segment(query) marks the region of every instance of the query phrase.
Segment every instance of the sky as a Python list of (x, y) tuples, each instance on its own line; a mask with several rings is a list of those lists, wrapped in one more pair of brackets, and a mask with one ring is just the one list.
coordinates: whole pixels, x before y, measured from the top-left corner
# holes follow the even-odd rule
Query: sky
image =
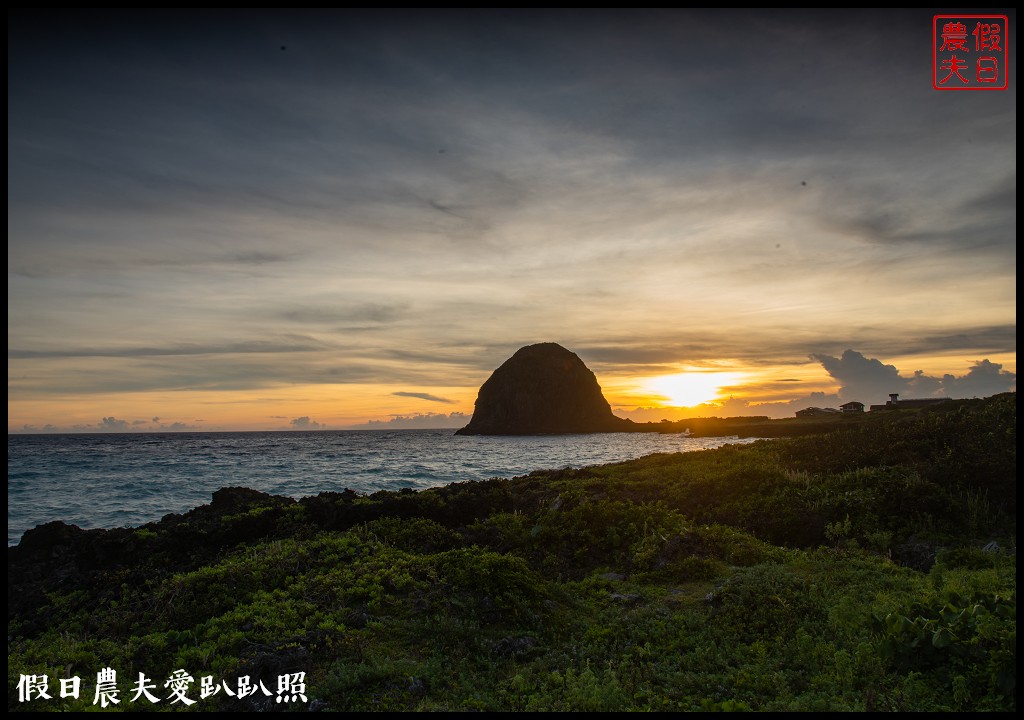
[(616, 414), (640, 421), (699, 415), (790, 415), (802, 407), (884, 402), (886, 395), (982, 397), (1016, 388), (1016, 190), (1015, 13), (1010, 10), (1008, 91), (946, 92), (932, 88), (932, 11), (10, 11), (8, 26), (8, 432), (460, 427), (469, 419), (478, 387), (517, 347), (558, 341), (592, 368)]

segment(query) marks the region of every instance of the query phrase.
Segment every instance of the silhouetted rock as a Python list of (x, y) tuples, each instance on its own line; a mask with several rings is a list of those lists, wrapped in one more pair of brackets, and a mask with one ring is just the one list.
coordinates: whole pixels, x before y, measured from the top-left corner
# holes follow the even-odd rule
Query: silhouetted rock
[(629, 431), (632, 422), (614, 416), (594, 375), (577, 355), (554, 343), (542, 343), (521, 348), (495, 371), (480, 389), (471, 422), (456, 433), (463, 435), (502, 435), (614, 432)]

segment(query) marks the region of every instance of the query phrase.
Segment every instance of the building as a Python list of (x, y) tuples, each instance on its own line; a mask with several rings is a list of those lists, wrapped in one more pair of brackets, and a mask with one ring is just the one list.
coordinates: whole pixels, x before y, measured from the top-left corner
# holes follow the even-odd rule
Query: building
[(865, 406), (863, 403), (856, 401), (850, 401), (839, 406), (842, 413), (863, 413)]
[(898, 393), (891, 393), (887, 402), (883, 405), (870, 405), (870, 411), (880, 411), (900, 409), (930, 407), (931, 406), (949, 401), (949, 398), (901, 399)]
[(795, 412), (796, 417), (803, 417), (818, 416), (840, 414), (839, 410), (832, 408), (826, 408), (810, 407)]

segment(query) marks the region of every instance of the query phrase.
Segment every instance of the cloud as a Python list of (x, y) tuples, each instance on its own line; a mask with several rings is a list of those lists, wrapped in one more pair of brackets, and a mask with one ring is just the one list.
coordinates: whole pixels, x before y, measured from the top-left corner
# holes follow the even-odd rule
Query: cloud
[(942, 387), (950, 397), (984, 397), (1001, 392), (1016, 390), (1016, 374), (1003, 370), (1001, 364), (984, 360), (976, 361), (965, 376), (956, 377), (950, 374), (944, 375), (942, 379)]
[(126, 420), (110, 416), (102, 418), (97, 424), (77, 424), (62, 426), (48, 423), (40, 429), (36, 425), (24, 424), (19, 432), (30, 433), (93, 433), (112, 432), (125, 433), (162, 432), (180, 432), (199, 431), (203, 429), (200, 425), (177, 421), (173, 422), (160, 422), (160, 418)]
[(847, 400), (861, 399), (866, 404), (879, 401), (891, 393), (905, 393), (909, 388), (910, 379), (901, 377), (896, 366), (883, 364), (880, 360), (867, 358), (860, 353), (848, 348), (839, 358), (821, 354), (811, 354), (811, 358), (821, 363), (828, 374), (840, 383), (839, 396)]
[[(948, 333), (925, 335), (914, 340), (911, 347), (904, 346), (892, 354), (917, 354), (925, 352), (942, 352), (950, 350), (961, 350), (1016, 354), (1016, 326), (1009, 324), (956, 329)], [(895, 346), (899, 347), (898, 341)]]
[(803, 396), (784, 401), (772, 402), (754, 402), (738, 398), (730, 398), (718, 403), (711, 403), (685, 408), (671, 408), (639, 407), (632, 410), (617, 408), (613, 411), (618, 416), (630, 419), (636, 422), (658, 422), (663, 419), (676, 420), (699, 417), (767, 416), (773, 418), (781, 418), (792, 417), (796, 411), (808, 407), (837, 407), (842, 401), (837, 394), (821, 392), (812, 392)]
[(274, 263), (286, 262), (294, 258), (294, 254), (290, 254), (253, 250), (234, 253), (223, 257), (222, 261), (228, 264), (255, 265), (264, 265)]
[(51, 424), (46, 424), (44, 427), (40, 428), (34, 425), (28, 424), (23, 424), (21, 429), (15, 432), (27, 434), (52, 433), (57, 433), (64, 432), (66, 431)]
[(285, 320), (302, 324), (372, 323), (381, 324), (391, 323), (400, 318), (409, 307), (408, 303), (360, 303), (351, 307), (309, 306), (294, 307), (280, 313)]
[(284, 353), (296, 353), (325, 349), (325, 344), (308, 336), (296, 335), (288, 335), (276, 340), (254, 340), (223, 344), (182, 343), (160, 347), (89, 348), (89, 347), (43, 350), (9, 349), (8, 354), (9, 359), (85, 358), (93, 357), (129, 358), (198, 355)]
[(452, 412), (451, 414), (435, 413), (430, 413), (407, 416), (396, 416), (388, 420), (372, 420), (363, 424), (349, 426), (349, 429), (378, 430), (403, 429), (455, 429), (463, 427), (469, 423), (471, 416), (461, 412)]
[(295, 418), (290, 421), (291, 428), (295, 430), (321, 430), (326, 429), (327, 426), (316, 421), (311, 420), (309, 416), (303, 416), (301, 417)]
[[(848, 183), (842, 189), (834, 188), (827, 203), (822, 219), (839, 231), (845, 231), (862, 241), (877, 244), (927, 243), (930, 249), (939, 244), (948, 246), (958, 252), (976, 253), (980, 247), (1001, 247), (1004, 254), (1015, 250), (1016, 226), (1016, 178), (1014, 171), (1000, 176), (976, 178), (964, 197), (952, 203), (928, 202), (928, 187), (924, 187), (921, 199), (931, 212), (923, 213), (907, 202), (908, 190), (876, 182)], [(926, 178), (925, 183), (941, 183), (941, 178)]]
[(101, 431), (108, 432), (125, 432), (129, 430), (129, 424), (127, 421), (118, 419), (112, 416), (102, 418), (99, 428)]
[[(764, 328), (753, 327), (741, 333), (706, 328), (687, 332), (664, 333), (660, 340), (654, 333), (636, 332), (630, 338), (617, 338), (608, 334), (600, 344), (587, 339), (570, 347), (590, 366), (605, 365), (618, 373), (653, 374), (677, 372), (679, 365), (712, 366), (715, 358), (737, 360), (751, 366), (799, 365), (817, 361), (807, 357), (807, 349), (835, 346), (834, 330), (826, 327), (795, 330), (770, 325)], [(945, 332), (936, 332), (934, 328), (915, 330), (900, 327), (898, 332), (888, 325), (862, 326), (851, 329), (847, 342), (871, 346), (889, 355), (911, 355), (960, 351), (964, 353), (1016, 353), (1016, 326), (1012, 324), (947, 327)], [(688, 333), (693, 338), (683, 339)]]
[(796, 411), (808, 407), (837, 407), (842, 401), (837, 394), (815, 391), (803, 396), (784, 401), (775, 402), (753, 403), (736, 398), (731, 398), (721, 404), (719, 415), (723, 416), (738, 415), (762, 415), (774, 418), (792, 417)]
[(393, 392), (392, 395), (402, 397), (416, 398), (439, 403), (450, 404), (455, 404), (456, 401), (440, 397), (427, 393), (413, 392), (400, 391), (396, 392)]
[[(398, 385), (477, 385), (484, 380), (478, 374), (439, 364), (386, 362), (384, 353), (367, 351), (365, 359), (357, 349), (343, 353), (325, 350), (318, 352), (263, 355), (259, 353), (131, 357), (100, 357), (27, 359), (9, 360), (9, 399), (55, 395), (139, 392), (158, 390), (195, 391), (272, 389), (303, 384), (322, 384), (376, 383)], [(439, 383), (438, 366), (445, 375)]]
[(848, 348), (839, 358), (822, 354), (812, 354), (811, 358), (820, 362), (828, 374), (841, 384), (838, 395), (845, 401), (858, 400), (866, 404), (881, 403), (890, 393), (897, 393), (908, 397), (929, 397), (942, 396), (954, 398), (983, 397), (1015, 389), (1016, 374), (1003, 370), (1001, 364), (991, 362), (987, 359), (976, 362), (964, 376), (947, 374), (940, 378), (925, 375), (922, 371), (916, 371), (911, 377), (904, 377), (894, 365), (886, 364), (877, 359), (866, 357), (861, 353)]

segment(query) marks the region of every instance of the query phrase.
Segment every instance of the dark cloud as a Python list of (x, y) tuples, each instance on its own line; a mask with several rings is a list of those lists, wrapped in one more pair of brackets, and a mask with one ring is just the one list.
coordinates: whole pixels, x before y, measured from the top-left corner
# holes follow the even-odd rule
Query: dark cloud
[(224, 258), (224, 262), (231, 264), (254, 265), (262, 265), (286, 262), (294, 258), (294, 254), (289, 254), (259, 251), (247, 251), (229, 255)]
[(436, 413), (430, 413), (405, 416), (397, 416), (385, 421), (378, 421), (374, 420), (367, 423), (349, 426), (349, 429), (378, 430), (403, 429), (455, 429), (463, 427), (469, 423), (471, 416), (461, 412), (454, 412), (450, 414)]
[(40, 432), (47, 433), (86, 433), (109, 432), (182, 432), (203, 430), (201, 426), (178, 421), (167, 423), (160, 422), (160, 417), (155, 417), (150, 420), (142, 419), (136, 419), (129, 421), (110, 416), (102, 418), (98, 424), (75, 424), (68, 426), (60, 426), (48, 423), (41, 429), (31, 425), (24, 425), (21, 432), (32, 433)]
[[(410, 347), (394, 347), (382, 349), (380, 353), (383, 358), (414, 363), (424, 363), (480, 369), (492, 369), (509, 357), (520, 347), (536, 342), (528, 339), (518, 343), (472, 344), (463, 344), (457, 347), (440, 345), (435, 343), (424, 346)], [(467, 348), (473, 350), (472, 356), (466, 353)]]
[(325, 349), (325, 344), (307, 336), (293, 335), (270, 341), (258, 340), (216, 345), (207, 345), (196, 343), (184, 343), (162, 347), (94, 348), (82, 348), (43, 350), (9, 349), (8, 354), (9, 359), (78, 358), (98, 357), (121, 358), (198, 355), (281, 353), (294, 353)]
[(408, 303), (385, 304), (381, 303), (364, 303), (349, 307), (306, 306), (285, 310), (280, 313), (283, 318), (293, 322), (307, 324), (363, 323), (368, 322), (382, 324), (393, 322), (401, 317), (409, 307)]
[(413, 392), (400, 391), (396, 392), (393, 392), (392, 395), (402, 397), (416, 398), (429, 401), (447, 404), (454, 404), (456, 401), (440, 397), (427, 393)]
[(129, 424), (127, 421), (118, 419), (112, 416), (108, 417), (103, 417), (97, 429), (106, 432), (125, 432), (129, 430)]
[[(706, 365), (709, 358), (724, 357), (742, 360), (751, 365), (799, 365), (818, 361), (807, 357), (807, 348), (835, 347), (830, 329), (795, 330), (787, 332), (781, 328), (751, 329), (741, 335), (716, 329), (694, 332), (699, 338), (687, 341), (670, 336), (658, 343), (654, 337), (639, 336), (627, 339), (609, 338), (612, 342), (590, 344), (586, 342), (571, 348), (588, 363), (605, 364), (616, 371), (655, 374), (677, 371), (680, 364)], [(915, 355), (955, 350), (974, 353), (1016, 353), (1016, 325), (1000, 325), (965, 327), (952, 327), (945, 334), (901, 328), (897, 335), (889, 327), (860, 325), (853, 333), (856, 344), (869, 344), (890, 355)]]
[(307, 416), (295, 418), (290, 421), (291, 429), (298, 430), (321, 430), (326, 429), (327, 426), (311, 419)]
[(968, 328), (943, 334), (925, 335), (914, 340), (912, 345), (893, 351), (892, 354), (917, 354), (928, 352), (955, 350), (965, 350), (982, 352), (1016, 354), (1016, 325), (996, 325), (986, 327)]
[(674, 363), (685, 362), (688, 358), (705, 357), (714, 349), (714, 343), (697, 341), (690, 343), (669, 342), (665, 344), (653, 344), (647, 345), (642, 342), (631, 341), (620, 345), (590, 345), (579, 348), (576, 352), (582, 357), (590, 358), (595, 362), (632, 366), (657, 366), (667, 369)]
[(740, 415), (762, 415), (774, 418), (792, 417), (796, 411), (809, 407), (829, 407), (836, 408), (843, 402), (837, 394), (815, 391), (799, 397), (783, 401), (754, 403), (736, 398), (731, 398), (723, 402), (720, 406), (717, 414), (721, 416)]
[(986, 397), (1001, 392), (1016, 390), (1016, 374), (1003, 370), (1002, 364), (991, 362), (986, 359), (974, 363), (966, 375), (957, 377), (950, 374), (944, 374), (941, 383), (942, 389), (951, 397)]
[(678, 420), (694, 417), (708, 417), (767, 416), (773, 418), (783, 418), (792, 417), (796, 411), (808, 407), (836, 407), (843, 402), (837, 394), (821, 392), (812, 392), (802, 396), (783, 401), (769, 402), (754, 402), (739, 398), (729, 398), (720, 402), (704, 404), (689, 408), (640, 407), (632, 409), (616, 408), (614, 412), (618, 416), (631, 419), (635, 422), (658, 422), (663, 419)]
[(942, 396), (954, 398), (983, 397), (1015, 389), (1016, 373), (1004, 371), (1001, 364), (993, 363), (986, 359), (975, 363), (965, 375), (958, 377), (948, 373), (941, 378), (928, 376), (919, 370), (909, 377), (902, 376), (896, 366), (884, 364), (880, 360), (866, 357), (861, 353), (848, 348), (839, 358), (818, 354), (810, 356), (821, 363), (828, 374), (841, 384), (839, 395), (844, 401), (857, 400), (866, 404), (880, 404), (890, 393), (897, 393), (906, 397), (927, 397)]
[[(149, 427), (141, 429), (150, 431), (165, 432), (186, 432), (203, 430), (202, 426), (179, 421), (169, 422), (158, 422), (154, 421), (154, 424)], [(145, 421), (136, 421), (140, 423)]]
[(886, 365), (876, 359), (870, 359), (849, 348), (838, 358), (825, 355), (811, 354), (811, 358), (821, 363), (828, 374), (841, 384), (839, 395), (846, 400), (854, 400), (859, 399), (866, 404), (877, 402), (891, 393), (905, 393), (909, 388), (909, 379), (900, 377), (898, 369), (892, 365)]
[[(922, 243), (932, 252), (937, 248), (946, 248), (959, 253), (969, 252), (976, 253), (983, 247), (998, 249), (1004, 255), (1015, 251), (1016, 229), (1016, 177), (1012, 174), (996, 178), (986, 178), (983, 174), (964, 186), (964, 193), (952, 203), (935, 203), (934, 198), (942, 193), (941, 185), (911, 189), (873, 182), (869, 184), (846, 183), (829, 191), (822, 218), (834, 217), (834, 227), (866, 242), (881, 244)], [(919, 212), (921, 204), (930, 208), (928, 213)], [(933, 178), (930, 182), (941, 183), (941, 178)]]
[(618, 373), (648, 375), (678, 372), (680, 364), (713, 368), (720, 363), (720, 358), (739, 359), (751, 366), (796, 365), (807, 364), (806, 353), (808, 347), (821, 343), (825, 334), (793, 332), (790, 337), (780, 331), (752, 330), (739, 336), (717, 329), (694, 331), (699, 338), (687, 341), (670, 336), (659, 342), (652, 336), (626, 340), (605, 344), (584, 345), (575, 350), (587, 364), (602, 365)]
[[(265, 390), (295, 384), (296, 380), (313, 385), (360, 383), (375, 383), (421, 385), (438, 385), (435, 367), (422, 364), (390, 364), (371, 357), (364, 361), (339, 358), (337, 353), (323, 351), (261, 357), (260, 353), (216, 354), (201, 354), (173, 356), (113, 357), (98, 356), (44, 358), (31, 361), (31, 370), (9, 376), (8, 392), (11, 399), (30, 396), (78, 394), (93, 395), (111, 392), (141, 392), (159, 390)], [(483, 382), (476, 374), (464, 378), (447, 371), (444, 384), (467, 385)], [(238, 402), (264, 402), (264, 397)], [(290, 362), (283, 362), (278, 357), (288, 357)]]
[(51, 433), (56, 433), (65, 432), (65, 430), (51, 424), (47, 424), (41, 428), (30, 424), (23, 424), (20, 430), (14, 430), (9, 432), (25, 433), (26, 434)]

